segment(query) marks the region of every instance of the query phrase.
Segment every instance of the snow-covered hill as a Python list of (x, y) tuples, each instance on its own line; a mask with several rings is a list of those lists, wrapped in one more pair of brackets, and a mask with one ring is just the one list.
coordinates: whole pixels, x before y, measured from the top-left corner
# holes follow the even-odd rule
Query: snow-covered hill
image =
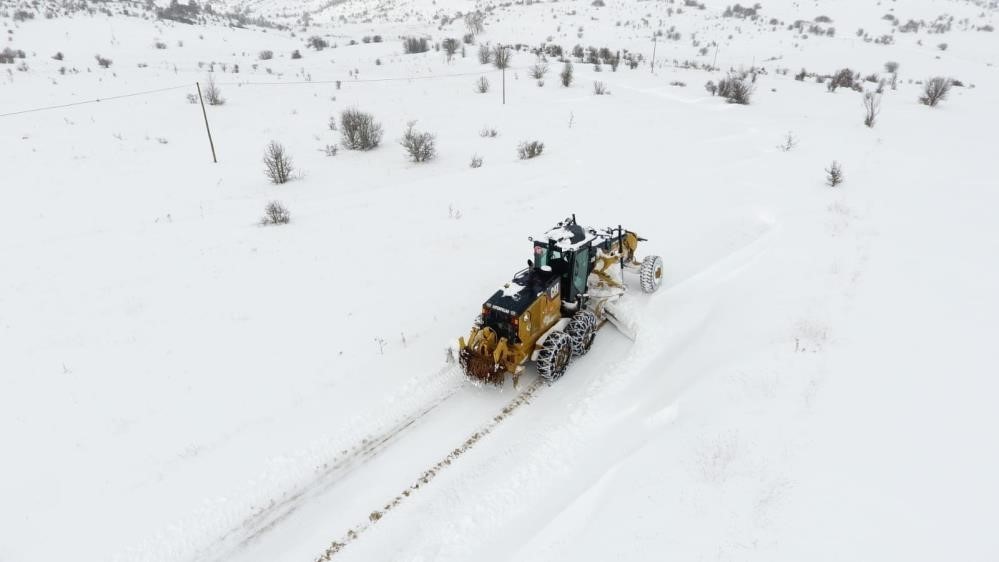
[[(845, 560), (996, 560), (999, 547), (990, 526), (999, 516), (999, 451), (991, 444), (997, 421), (993, 316), (999, 313), (994, 132), (999, 126), (999, 39), (995, 1), (775, 2), (744, 10), (722, 2), (505, 2), (224, 2), (166, 12), (195, 23), (164, 19), (168, 3), (1, 3), (0, 180), (6, 213), (0, 223), (0, 561), (167, 561), (353, 560)], [(530, 369), (516, 390), (473, 387), (445, 362), (447, 347), (467, 331), (482, 301), (531, 257), (527, 238), (571, 214), (594, 226), (623, 224), (649, 239), (641, 249), (664, 256), (667, 275), (664, 292), (629, 299), (641, 329), (634, 343), (608, 327), (563, 379), (548, 387)], [(371, 113), (384, 129), (382, 145), (371, 151), (346, 150), (329, 121), (350, 107)], [(437, 158), (412, 164), (397, 141), (409, 122), (436, 135)], [(282, 143), (294, 160), (295, 178), (281, 186), (268, 183), (261, 160), (270, 140)], [(882, 90), (875, 126), (864, 126), (863, 92), (825, 85), (843, 67), (858, 75), (859, 90)], [(704, 88), (732, 74), (755, 85), (750, 105), (729, 104)], [(550, 48), (543, 84), (529, 76), (543, 45), (558, 45), (575, 67), (571, 86), (559, 84), (563, 64)], [(479, 45), (516, 44), (506, 74), (478, 60)], [(956, 79), (948, 97), (934, 108), (918, 103), (927, 78)], [(264, 206), (275, 199), (289, 209), (290, 224), (261, 226)], [(191, 103), (212, 78), (221, 91), (222, 106)], [(465, 44), (466, 13), (484, 14), (484, 31)], [(428, 36), (430, 51), (404, 55), (402, 37)], [(586, 63), (589, 47), (622, 56), (620, 65)], [(516, 147), (532, 139), (545, 143), (541, 157), (521, 161)], [(433, 46), (449, 36), (464, 42), (452, 61)], [(833, 189), (824, 183), (833, 160), (843, 164), (845, 182)]]

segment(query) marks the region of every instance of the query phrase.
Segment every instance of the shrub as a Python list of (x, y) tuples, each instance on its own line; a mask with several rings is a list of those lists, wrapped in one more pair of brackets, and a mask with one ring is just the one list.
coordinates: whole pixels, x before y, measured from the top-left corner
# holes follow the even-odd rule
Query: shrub
[(919, 102), (930, 107), (935, 107), (941, 101), (945, 100), (951, 88), (952, 84), (949, 79), (941, 77), (935, 77), (926, 81), (924, 85), (923, 94), (919, 99)]
[(381, 125), (376, 122), (371, 114), (352, 108), (341, 112), (340, 126), (342, 142), (345, 147), (352, 150), (369, 150), (377, 147), (380, 143), (383, 131)]
[(474, 35), (471, 33), (466, 33), (463, 37), (463, 43), (470, 45), (474, 44)]
[(218, 106), (225, 104), (225, 99), (222, 97), (220, 88), (216, 84), (213, 73), (209, 73), (207, 81), (204, 90), (204, 96), (209, 105)]
[(269, 50), (263, 50), (259, 52), (258, 56), (260, 60), (271, 60), (273, 57), (273, 51)]
[(529, 73), (530, 77), (536, 80), (543, 80), (545, 75), (549, 72), (549, 67), (547, 63), (542, 62), (532, 65), (529, 69)]
[(854, 72), (848, 68), (843, 68), (835, 73), (827, 83), (827, 87), (828, 91), (833, 92), (839, 87), (853, 88), (855, 84), (854, 77)]
[(493, 57), (493, 63), (497, 69), (504, 69), (509, 67), (511, 58), (511, 53), (509, 48), (498, 44), (494, 49), (492, 59)]
[(868, 127), (872, 128), (874, 126), (876, 118), (880, 110), (881, 100), (881, 95), (871, 92), (866, 92), (863, 97), (863, 103), (865, 110), (865, 115), (864, 124)]
[(520, 159), (532, 159), (542, 154), (544, 147), (544, 143), (537, 141), (523, 141), (518, 147), (517, 152)]
[(265, 167), (265, 174), (272, 183), (279, 184), (283, 184), (290, 180), (293, 169), (292, 159), (287, 153), (284, 147), (276, 141), (271, 141), (266, 148), (263, 160)]
[(97, 62), (101, 67), (106, 69), (110, 67), (113, 62), (111, 59), (105, 58), (98, 54), (94, 56)]
[(414, 54), (426, 52), (429, 50), (429, 43), (427, 39), (422, 37), (418, 38), (416, 37), (408, 37), (403, 39), (403, 51), (407, 54)]
[(569, 87), (573, 81), (573, 67), (572, 62), (566, 61), (560, 74), (560, 81), (564, 87)]
[(266, 205), (264, 217), (261, 220), (261, 224), (268, 225), (286, 224), (290, 222), (290, 213), (287, 208), (277, 201), (272, 201)]
[(315, 49), (316, 51), (320, 51), (328, 47), (329, 45), (328, 41), (317, 35), (314, 35), (309, 38), (306, 43), (307, 47)]
[(165, 42), (159, 41), (155, 41), (154, 45), (156, 49), (161, 50), (167, 49), (167, 45)]
[(487, 127), (483, 127), (483, 128), (480, 132), (480, 137), (487, 138), (494, 138), (498, 136), (498, 131), (494, 128)]
[(464, 19), (466, 26), (468, 32), (473, 35), (481, 34), (484, 30), (484, 26), (485, 16), (482, 12), (478, 10), (474, 12), (469, 12), (464, 15)]
[(298, 49), (296, 49), (292, 51), (291, 55), (291, 59), (300, 59), (303, 57)]
[(59, 61), (61, 61), (65, 58), (62, 52), (58, 52), (52, 56), (52, 59)]
[(705, 89), (713, 96), (717, 94), (718, 88), (718, 87), (714, 82), (709, 80), (705, 85)]
[(436, 156), (435, 137), (433, 134), (426, 132), (421, 132), (415, 129), (415, 121), (409, 122), (402, 138), (399, 142), (403, 146), (411, 160), (417, 163), (429, 161)]
[(884, 64), (884, 68), (887, 73), (896, 74), (899, 68), (899, 62), (889, 61)]
[(727, 103), (731, 103), (745, 105), (749, 105), (754, 88), (753, 84), (742, 78), (736, 77), (729, 77), (719, 81), (718, 88), (718, 95), (725, 97)]
[(477, 154), (473, 154), (470, 163), (470, 168), (478, 168), (482, 166), (483, 162), (483, 158)]
[(830, 167), (825, 170), (827, 174), (827, 184), (831, 187), (835, 187), (844, 181), (843, 176), (842, 167), (837, 161), (833, 161)]
[(604, 95), (608, 93), (606, 86), (603, 82), (599, 81), (593, 81), (593, 90), (595, 95)]

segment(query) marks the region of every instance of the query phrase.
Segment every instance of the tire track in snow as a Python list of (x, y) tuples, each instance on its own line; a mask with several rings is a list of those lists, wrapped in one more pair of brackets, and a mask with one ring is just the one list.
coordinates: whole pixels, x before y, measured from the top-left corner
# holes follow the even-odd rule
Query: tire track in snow
[(422, 474), (412, 484), (386, 503), (382, 508), (372, 511), (367, 520), (352, 527), (338, 540), (334, 540), (326, 550), (316, 558), (316, 562), (328, 562), (340, 551), (379, 521), (384, 515), (397, 507), (423, 486), (428, 484), (442, 471), (493, 431), (521, 406), (527, 403), (542, 388), (546, 386), (543, 379), (539, 378), (519, 393), (488, 422), (473, 433), (460, 445)]

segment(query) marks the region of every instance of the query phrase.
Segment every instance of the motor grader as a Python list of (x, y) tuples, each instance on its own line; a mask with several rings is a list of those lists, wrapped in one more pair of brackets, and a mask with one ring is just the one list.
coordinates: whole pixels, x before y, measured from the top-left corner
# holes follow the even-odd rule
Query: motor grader
[(528, 361), (534, 361), (541, 376), (551, 383), (564, 375), (572, 359), (588, 353), (599, 329), (609, 320), (630, 337), (635, 337), (615, 305), (625, 292), (624, 271), (638, 272), (642, 291), (652, 293), (659, 289), (663, 279), (663, 263), (659, 256), (649, 255), (639, 262), (635, 256), (638, 244), (646, 239), (622, 227), (597, 229), (580, 226), (573, 215), (538, 237), (528, 237), (533, 244), (533, 258), (528, 260), (526, 269), (519, 272), (486, 301), (467, 338), (458, 338), (458, 360), (465, 374), (473, 380), (502, 385), (509, 372), (516, 384)]

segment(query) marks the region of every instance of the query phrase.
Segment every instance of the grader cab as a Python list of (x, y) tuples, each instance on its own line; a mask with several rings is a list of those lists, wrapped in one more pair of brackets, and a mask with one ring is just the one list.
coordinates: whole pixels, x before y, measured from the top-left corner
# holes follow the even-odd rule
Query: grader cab
[(638, 271), (644, 292), (655, 292), (662, 285), (663, 271), (662, 260), (657, 256), (647, 256), (641, 263), (634, 258), (638, 243), (646, 239), (620, 227), (597, 230), (578, 225), (574, 215), (539, 237), (530, 239), (533, 244), (533, 258), (528, 261), (528, 267), (517, 274), (486, 301), (467, 339), (459, 338), (459, 363), (470, 379), (495, 384), (503, 384), (507, 373), (513, 374), (515, 384), (528, 361), (535, 360), (540, 376), (551, 382), (564, 374), (572, 358), (588, 353), (598, 329), (607, 321), (619, 324), (614, 305), (626, 290), (623, 273), (627, 270)]

